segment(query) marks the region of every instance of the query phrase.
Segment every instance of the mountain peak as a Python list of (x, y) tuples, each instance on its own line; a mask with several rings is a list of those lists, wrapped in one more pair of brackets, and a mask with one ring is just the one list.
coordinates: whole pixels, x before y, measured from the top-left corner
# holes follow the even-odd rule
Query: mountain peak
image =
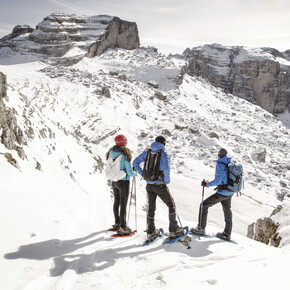
[(118, 47), (126, 49), (134, 49), (139, 47), (139, 40), (138, 29), (136, 23), (122, 20), (120, 18), (107, 15), (91, 16), (81, 16), (73, 15), (57, 12), (45, 17), (43, 21), (37, 25), (35, 29), (25, 25), (26, 30), (22, 29), (21, 33), (13, 33), (0, 39), (0, 47), (11, 47), (15, 50), (42, 54), (55, 57), (61, 57), (70, 51), (74, 49), (74, 54), (81, 55), (89, 57), (93, 57), (101, 54), (109, 48), (113, 48)]

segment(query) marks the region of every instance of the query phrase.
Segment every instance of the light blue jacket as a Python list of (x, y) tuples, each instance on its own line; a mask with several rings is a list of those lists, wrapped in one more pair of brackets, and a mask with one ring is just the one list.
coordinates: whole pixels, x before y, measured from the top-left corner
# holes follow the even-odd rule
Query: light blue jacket
[(133, 177), (137, 175), (137, 173), (132, 170), (132, 168), (131, 164), (128, 160), (127, 156), (122, 153), (121, 147), (119, 146), (115, 146), (110, 150), (109, 155), (109, 157), (113, 159), (115, 159), (121, 154), (123, 154), (123, 155), (120, 162), (120, 169), (125, 171), (126, 172), (126, 176), (121, 180), (130, 180), (130, 177)]
[[(150, 147), (150, 149), (154, 152), (156, 152), (160, 150), (164, 150), (164, 151), (161, 157), (160, 164), (160, 171), (163, 171), (164, 177), (163, 175), (163, 180), (153, 181), (145, 181), (149, 184), (152, 184), (159, 183), (163, 181), (166, 185), (170, 183), (170, 157), (165, 151), (165, 147), (162, 143), (158, 142), (153, 142)], [(147, 154), (147, 150), (144, 151), (144, 152), (134, 159), (133, 164), (133, 166), (138, 172), (141, 176), (143, 174), (143, 170), (140, 166), (141, 163), (145, 162)]]
[[(223, 156), (223, 157), (215, 161), (217, 162), (216, 166), (215, 175), (215, 179), (210, 182), (208, 184), (209, 187), (214, 186), (224, 185), (228, 184), (228, 173), (227, 166), (224, 164), (228, 164), (231, 162), (231, 158), (227, 157), (228, 156)], [(218, 188), (217, 193), (226, 196), (230, 196), (234, 193), (226, 190), (219, 190)]]

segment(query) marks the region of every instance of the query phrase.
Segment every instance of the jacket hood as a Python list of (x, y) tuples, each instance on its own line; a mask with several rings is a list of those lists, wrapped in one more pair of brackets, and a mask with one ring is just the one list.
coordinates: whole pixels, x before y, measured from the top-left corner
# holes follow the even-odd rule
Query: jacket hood
[(223, 156), (223, 157), (215, 161), (218, 163), (222, 163), (227, 164), (231, 162), (231, 158), (227, 157), (228, 156)]
[(112, 150), (115, 152), (123, 152), (123, 148), (120, 146), (116, 145), (114, 146), (113, 146)]
[(112, 159), (116, 159), (123, 151), (123, 148), (121, 146), (115, 145), (110, 151), (109, 155)]
[(150, 147), (150, 149), (154, 152), (156, 152), (160, 150), (164, 150), (165, 152), (165, 147), (162, 143), (158, 142), (153, 142)]

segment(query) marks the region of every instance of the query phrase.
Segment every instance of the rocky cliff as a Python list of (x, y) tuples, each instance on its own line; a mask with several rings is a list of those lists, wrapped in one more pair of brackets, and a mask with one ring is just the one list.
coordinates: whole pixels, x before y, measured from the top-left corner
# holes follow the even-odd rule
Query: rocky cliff
[(93, 57), (102, 54), (106, 49), (119, 47), (126, 49), (134, 49), (139, 47), (139, 40), (138, 31), (136, 23), (122, 20), (118, 18), (105, 15), (86, 17), (81, 17), (74, 15), (70, 15), (62, 13), (53, 13), (36, 26), (34, 30), (27, 25), (15, 27), (12, 34), (4, 37), (0, 40), (0, 47), (9, 47), (19, 51), (25, 51), (43, 54), (56, 57), (62, 57), (70, 51), (70, 57), (74, 55)]
[(282, 238), (281, 237), (278, 230), (280, 225), (276, 222), (273, 219), (273, 215), (274, 216), (282, 210), (282, 206), (279, 205), (272, 213), (270, 217), (263, 218), (259, 219), (254, 223), (248, 226), (248, 230), (247, 237), (266, 244), (269, 245), (277, 247), (279, 246)]
[(6, 98), (7, 92), (7, 80), (6, 75), (4, 75), (1, 71), (0, 74), (0, 102), (5, 96)]
[(213, 85), (222, 88), (225, 92), (238, 96), (258, 105), (269, 112), (274, 114), (278, 114), (283, 112), (289, 108), (290, 98), (290, 69), (289, 52), (282, 53), (274, 49), (266, 48), (225, 47), (217, 44), (207, 45), (185, 50), (184, 54), (188, 60), (188, 73), (192, 75), (200, 76), (206, 79)]
[[(18, 154), (23, 159), (25, 156), (23, 149), (21, 146), (24, 142), (23, 134), (22, 130), (18, 127), (16, 117), (15, 118), (16, 111), (13, 109), (7, 109), (4, 102), (4, 99), (7, 95), (7, 91), (6, 76), (0, 71), (0, 142), (3, 143), (6, 148), (12, 150), (16, 150)], [(15, 160), (11, 156), (11, 155), (6, 153), (5, 156), (7, 157), (8, 161), (15, 164)]]

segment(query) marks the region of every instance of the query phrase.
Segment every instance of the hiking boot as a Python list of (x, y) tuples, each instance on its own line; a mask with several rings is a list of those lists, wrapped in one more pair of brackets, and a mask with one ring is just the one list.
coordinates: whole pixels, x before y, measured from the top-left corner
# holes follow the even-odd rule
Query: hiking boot
[(229, 240), (231, 239), (231, 236), (224, 232), (220, 233), (216, 233), (218, 234), (216, 236), (222, 239)]
[(175, 231), (174, 232), (170, 232), (170, 236), (172, 237), (176, 237), (184, 234), (184, 229), (181, 227), (177, 227)]
[(120, 226), (120, 224), (116, 224), (112, 225), (112, 229), (111, 227), (112, 230), (117, 230), (115, 231), (119, 230)]
[(192, 228), (191, 227), (190, 232), (197, 235), (205, 235), (206, 233), (205, 234), (205, 229), (204, 229), (199, 226), (198, 226), (194, 228)]
[(132, 230), (128, 227), (127, 226), (124, 228), (120, 227), (117, 232), (117, 234), (122, 235), (127, 235), (131, 234)]
[(156, 230), (152, 233), (151, 234), (147, 234), (147, 239), (150, 241), (152, 241), (156, 238), (161, 235), (160, 230), (158, 229), (154, 229)]

